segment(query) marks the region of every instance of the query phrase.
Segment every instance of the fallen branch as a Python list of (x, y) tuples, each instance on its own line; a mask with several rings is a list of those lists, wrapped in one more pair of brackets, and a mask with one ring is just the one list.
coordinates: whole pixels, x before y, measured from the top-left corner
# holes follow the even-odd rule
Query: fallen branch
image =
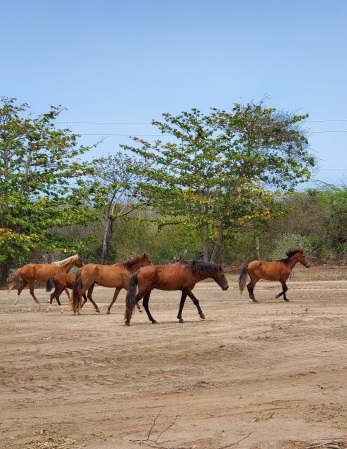
[(228, 445), (223, 446), (219, 446), (219, 448), (217, 449), (226, 449), (231, 447), (235, 445), (248, 438), (253, 432), (250, 432), (248, 435), (235, 442)]

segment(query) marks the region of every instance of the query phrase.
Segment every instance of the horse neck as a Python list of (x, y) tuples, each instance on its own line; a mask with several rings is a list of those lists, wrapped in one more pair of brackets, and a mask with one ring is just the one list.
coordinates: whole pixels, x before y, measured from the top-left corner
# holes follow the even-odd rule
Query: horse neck
[(75, 261), (72, 261), (70, 262), (64, 266), (60, 267), (59, 266), (59, 271), (61, 272), (68, 273), (73, 266), (75, 265)]
[(133, 274), (137, 271), (143, 266), (143, 261), (139, 261), (137, 262), (129, 269), (127, 270), (132, 274)]
[(197, 280), (197, 282), (204, 280), (209, 278), (214, 279), (213, 276), (214, 275), (210, 272), (204, 272), (202, 273), (195, 273), (195, 277)]
[(290, 268), (290, 272), (298, 262), (297, 257), (296, 259), (296, 255), (295, 255), (288, 259), (288, 261), (286, 262), (287, 266)]

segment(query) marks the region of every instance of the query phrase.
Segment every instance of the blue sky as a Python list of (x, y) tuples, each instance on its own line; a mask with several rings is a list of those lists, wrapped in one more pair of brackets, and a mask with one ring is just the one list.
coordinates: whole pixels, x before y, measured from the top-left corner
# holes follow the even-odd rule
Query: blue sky
[(319, 161), (319, 167), (313, 179), (340, 185), (347, 185), (347, 91), (346, 86), (347, 2), (343, 0), (75, 0), (19, 0), (11, 2), (0, 0), (1, 11), (0, 42), (1, 55), (0, 96), (16, 97), (20, 103), (27, 102), (34, 113), (46, 112), (50, 105), (61, 105), (68, 109), (59, 117), (73, 132), (82, 134), (81, 143), (91, 145), (106, 136), (104, 142), (91, 154), (97, 156), (119, 150), (119, 144), (130, 142), (127, 136), (156, 134), (158, 130), (149, 124), (152, 119), (160, 119), (163, 112), (174, 114), (196, 108), (206, 113), (212, 107), (230, 110), (235, 102), (259, 101), (265, 97), (269, 106), (299, 114), (309, 113), (310, 144)]

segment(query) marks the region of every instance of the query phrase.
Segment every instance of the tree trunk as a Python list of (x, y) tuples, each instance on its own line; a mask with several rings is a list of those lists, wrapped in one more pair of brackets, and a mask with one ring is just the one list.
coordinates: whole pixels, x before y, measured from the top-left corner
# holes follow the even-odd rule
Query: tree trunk
[(109, 240), (110, 231), (111, 227), (111, 219), (108, 217), (106, 217), (104, 225), (103, 236), (102, 242), (101, 261), (102, 265), (105, 261), (108, 250)]
[(256, 250), (256, 254), (257, 260), (260, 260), (260, 243), (258, 235), (257, 237), (255, 237)]
[(218, 258), (223, 236), (224, 230), (222, 227), (220, 227), (218, 233), (218, 235), (214, 243), (214, 245), (212, 253), (209, 261), (215, 263), (215, 260)]
[(204, 262), (208, 262), (209, 260), (209, 256), (208, 245), (205, 238), (206, 237), (202, 237), (202, 243), (203, 259)]

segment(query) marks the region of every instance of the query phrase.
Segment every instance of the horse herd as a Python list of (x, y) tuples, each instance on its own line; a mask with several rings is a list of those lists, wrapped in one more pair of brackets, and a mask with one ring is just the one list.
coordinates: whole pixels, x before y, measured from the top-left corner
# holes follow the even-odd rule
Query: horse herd
[[(112, 300), (107, 309), (108, 314), (122, 289), (127, 290), (125, 316), (125, 324), (129, 325), (135, 305), (140, 309), (139, 301), (143, 299), (143, 306), (149, 319), (153, 324), (157, 323), (149, 309), (149, 302), (151, 291), (157, 289), (166, 291), (175, 290), (181, 290), (181, 298), (177, 317), (180, 323), (184, 322), (182, 313), (187, 295), (192, 300), (198, 311), (200, 318), (205, 318), (198, 300), (192, 291), (197, 283), (208, 278), (212, 279), (224, 290), (228, 290), (228, 283), (222, 265), (191, 260), (184, 260), (170, 265), (153, 265), (149, 256), (145, 253), (123, 263), (117, 263), (112, 265), (92, 264), (83, 264), (81, 254), (78, 253), (61, 261), (54, 262), (50, 264), (27, 264), (16, 271), (9, 286), (9, 292), (16, 286), (17, 290), (17, 297), (15, 304), (19, 303), (21, 291), (28, 285), (30, 293), (36, 303), (39, 303), (34, 292), (35, 281), (46, 284), (46, 291), (51, 291), (54, 285), (55, 291), (51, 294), (47, 312), (51, 309), (54, 297), (63, 313), (63, 309), (59, 298), (61, 293), (65, 290), (71, 302), (73, 313), (78, 314), (87, 300), (91, 301), (96, 312), (100, 311), (92, 296), (95, 284), (115, 289)], [(247, 285), (250, 303), (258, 302), (254, 296), (254, 288), (259, 279), (278, 281), (282, 284), (282, 290), (275, 298), (282, 296), (288, 302), (286, 295), (287, 287), (286, 282), (297, 262), (308, 268), (310, 263), (302, 250), (291, 250), (286, 253), (287, 258), (271, 261), (260, 261), (256, 260), (243, 267), (239, 279), (239, 288), (242, 295), (248, 276), (251, 280)], [(69, 274), (70, 269), (74, 266), (78, 268), (76, 274)], [(71, 300), (69, 289), (73, 292)]]

